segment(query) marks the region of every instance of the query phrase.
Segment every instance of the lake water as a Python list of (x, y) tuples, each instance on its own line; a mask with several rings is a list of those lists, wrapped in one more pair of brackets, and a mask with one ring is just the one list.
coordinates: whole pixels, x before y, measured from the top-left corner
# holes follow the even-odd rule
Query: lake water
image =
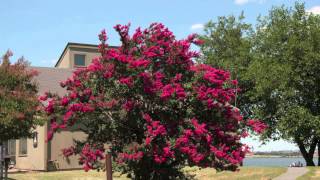
[[(305, 167), (305, 160), (301, 157), (274, 157), (264, 158), (260, 157), (262, 158), (245, 158), (244, 161), (243, 165), (246, 166), (273, 166), (288, 167), (291, 163), (299, 161), (303, 163)], [(314, 158), (314, 163), (317, 164), (318, 162), (318, 158)]]

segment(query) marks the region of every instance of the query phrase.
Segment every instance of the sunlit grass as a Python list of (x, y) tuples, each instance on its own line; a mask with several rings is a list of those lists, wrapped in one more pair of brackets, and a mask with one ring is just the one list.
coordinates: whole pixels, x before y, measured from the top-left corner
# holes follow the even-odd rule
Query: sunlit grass
[[(214, 180), (212, 179), (221, 180), (268, 180), (280, 175), (286, 171), (286, 168), (282, 168), (278, 167), (277, 168), (267, 167), (242, 167), (239, 172), (217, 172), (213, 169), (210, 168), (200, 169), (196, 167), (188, 167), (184, 168), (184, 172), (191, 175), (195, 177), (195, 179), (202, 180)], [(35, 172), (16, 174), (9, 174), (10, 179), (15, 180), (75, 180), (105, 180), (105, 172), (97, 172), (95, 171), (85, 172), (81, 170), (76, 170), (74, 171), (68, 171), (46, 172)], [(124, 174), (121, 177), (120, 173), (114, 173), (114, 180), (127, 180)]]
[(194, 174), (196, 179), (203, 180), (210, 180), (214, 179), (219, 180), (268, 180), (278, 176), (286, 172), (286, 168), (274, 167), (243, 167), (237, 172), (232, 172), (226, 171), (217, 173), (214, 169), (208, 168), (197, 170), (197, 169), (192, 172), (190, 172), (186, 171), (190, 174)]
[(297, 177), (297, 180), (319, 180), (320, 178), (320, 167), (306, 167), (310, 170), (307, 173), (302, 176), (301, 175), (298, 179)]
[[(82, 170), (75, 170), (71, 171), (66, 171), (46, 172), (34, 172), (18, 174), (10, 174), (9, 177), (12, 180), (105, 180), (105, 172), (100, 172), (92, 171), (86, 172)], [(125, 180), (129, 179), (124, 176), (126, 175), (121, 176), (120, 173), (114, 173), (114, 180)]]

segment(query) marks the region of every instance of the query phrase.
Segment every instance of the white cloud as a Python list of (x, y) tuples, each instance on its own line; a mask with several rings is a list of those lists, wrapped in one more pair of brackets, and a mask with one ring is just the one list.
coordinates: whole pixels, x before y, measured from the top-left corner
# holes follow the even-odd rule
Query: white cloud
[(307, 13), (311, 13), (320, 15), (320, 6), (315, 6), (311, 8), (305, 11), (309, 12)]
[(193, 31), (203, 30), (202, 29), (204, 28), (204, 24), (199, 23), (197, 24), (193, 24), (190, 29)]
[(258, 3), (261, 4), (265, 3), (267, 0), (259, 0)]
[(50, 61), (52, 65), (53, 64), (56, 64), (57, 60), (55, 59), (54, 59)]
[(249, 3), (256, 3), (263, 4), (268, 0), (234, 0), (234, 3), (238, 5), (243, 5)]
[(247, 3), (250, 1), (248, 0), (234, 0), (234, 3), (238, 5), (242, 5)]
[(260, 141), (258, 136), (255, 136), (253, 135), (246, 138), (241, 139), (241, 142), (249, 146), (253, 152), (262, 151), (266, 152), (275, 151), (280, 151), (289, 150), (294, 151), (298, 150), (298, 149), (297, 145), (294, 144), (289, 142), (282, 139), (275, 141), (270, 141), (265, 143), (267, 144), (262, 144), (262, 141)]
[(56, 65), (54, 64), (58, 61), (55, 59), (51, 59), (53, 60), (41, 60), (40, 62), (43, 67), (43, 65), (46, 66), (51, 66)]

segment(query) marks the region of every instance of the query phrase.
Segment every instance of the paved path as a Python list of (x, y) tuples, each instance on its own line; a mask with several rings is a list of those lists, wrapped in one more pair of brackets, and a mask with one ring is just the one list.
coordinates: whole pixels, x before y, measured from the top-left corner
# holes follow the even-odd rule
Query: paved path
[(287, 170), (287, 172), (275, 178), (274, 180), (294, 180), (298, 177), (301, 176), (309, 171), (306, 167), (289, 167)]

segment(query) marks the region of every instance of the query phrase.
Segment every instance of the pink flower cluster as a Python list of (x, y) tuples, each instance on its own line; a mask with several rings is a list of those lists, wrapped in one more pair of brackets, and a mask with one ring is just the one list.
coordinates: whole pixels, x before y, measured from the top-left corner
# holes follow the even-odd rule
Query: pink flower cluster
[(121, 84), (124, 84), (128, 86), (128, 87), (132, 87), (133, 85), (133, 78), (131, 77), (122, 77), (124, 78), (120, 78), (119, 81)]
[(171, 97), (174, 93), (176, 97), (178, 99), (184, 99), (186, 96), (186, 91), (185, 93), (183, 86), (182, 88), (181, 84), (177, 83), (172, 83), (174, 84), (169, 84), (164, 86), (162, 91), (161, 98), (165, 100)]
[(145, 155), (143, 151), (140, 150), (141, 148), (142, 147), (135, 143), (134, 143), (130, 145), (126, 152), (122, 152), (118, 154), (117, 161), (117, 162), (121, 164), (124, 163), (131, 161), (135, 161), (134, 162), (141, 160), (144, 156)]
[[(197, 74), (203, 75), (203, 80), (206, 80), (205, 81), (197, 86), (194, 87), (197, 92), (197, 98), (202, 101), (206, 102), (208, 109), (213, 108), (218, 106), (218, 102), (222, 103), (231, 102), (235, 97), (235, 92), (240, 90), (239, 89), (233, 88), (227, 88), (223, 86), (227, 85), (230, 81), (230, 73), (222, 70), (219, 70), (207, 65), (198, 65), (192, 67), (192, 70)], [(236, 83), (234, 80), (232, 84)]]
[(96, 149), (96, 147), (93, 147), (88, 144), (85, 144), (81, 151), (80, 156), (79, 162), (82, 164), (85, 171), (90, 171), (88, 170), (93, 169), (93, 164), (98, 161), (104, 159), (104, 151), (100, 149)]
[(137, 151), (139, 152), (129, 153), (119, 153), (118, 158), (118, 163), (121, 163), (129, 161), (137, 161), (141, 159), (143, 157), (144, 153), (141, 151)]
[(162, 80), (164, 77), (163, 73), (159, 72), (156, 72), (152, 74), (151, 73), (143, 72), (139, 74), (139, 76), (142, 80), (143, 84), (143, 89), (145, 93), (152, 95), (156, 93), (157, 92), (161, 91), (161, 90), (163, 87), (164, 86)]
[(147, 132), (146, 130), (147, 138), (148, 136), (151, 140), (157, 137), (157, 136), (161, 136), (166, 135), (167, 132), (165, 126), (160, 124), (160, 121), (155, 121), (151, 118), (149, 114), (144, 114), (143, 117), (146, 120), (147, 124)]
[(155, 121), (147, 114), (143, 114), (143, 118), (146, 122), (146, 129), (147, 127), (146, 135), (145, 144), (144, 142), (145, 147), (146, 147), (151, 150), (150, 152), (146, 152), (144, 153), (140, 150), (143, 145), (138, 146), (134, 146), (132, 147), (130, 152), (122, 153), (120, 153), (118, 157), (118, 161), (121, 163), (131, 161), (139, 161), (144, 155), (152, 157), (154, 162), (161, 164), (167, 162), (169, 159), (174, 158), (174, 152), (169, 141), (164, 144), (156, 144), (152, 143), (155, 142), (159, 140), (161, 141), (163, 137), (167, 135), (167, 132), (165, 126), (160, 124), (160, 121)]
[(253, 131), (255, 131), (255, 132), (260, 134), (261, 133), (267, 128), (267, 125), (264, 123), (258, 120), (256, 120), (250, 119), (249, 121), (248, 119), (247, 125), (251, 127), (252, 127)]
[(201, 152), (201, 148), (198, 144), (202, 142), (208, 145), (212, 144), (212, 136), (208, 131), (206, 128), (206, 124), (202, 123), (200, 125), (198, 121), (196, 118), (192, 118), (194, 119), (191, 119), (191, 126), (193, 126), (193, 129), (185, 129), (180, 137), (177, 138), (175, 146), (178, 150), (189, 157), (189, 159), (195, 163), (200, 165), (202, 160), (204, 160), (205, 157), (209, 155), (207, 152)]
[(128, 112), (132, 110), (134, 107), (134, 101), (133, 101), (129, 99), (127, 100), (126, 100), (122, 107)]
[(169, 142), (167, 142), (167, 144), (163, 147), (161, 148), (160, 146), (156, 145), (154, 145), (152, 151), (153, 149), (153, 159), (156, 163), (161, 164), (166, 162), (170, 159), (174, 158), (175, 156), (174, 157), (174, 152), (171, 147)]
[(74, 155), (76, 151), (75, 152), (75, 147), (71, 146), (72, 147), (62, 149), (62, 152), (63, 156), (68, 158), (70, 156)]

